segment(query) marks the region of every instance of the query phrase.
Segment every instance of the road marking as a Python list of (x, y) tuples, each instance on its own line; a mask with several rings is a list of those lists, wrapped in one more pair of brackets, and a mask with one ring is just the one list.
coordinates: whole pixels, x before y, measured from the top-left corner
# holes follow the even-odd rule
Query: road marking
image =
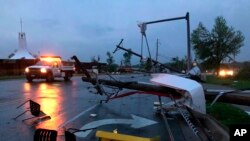
[(244, 111), (249, 115), (250, 115), (250, 111)]
[(82, 112), (71, 119), (65, 122), (59, 126), (58, 125), (58, 129), (62, 128), (63, 127), (69, 123), (72, 122), (81, 116), (85, 114), (99, 105), (100, 104), (97, 104), (93, 106)]
[[(100, 126), (112, 124), (130, 124), (132, 128), (140, 128), (155, 124), (158, 122), (151, 120), (134, 115), (130, 115), (132, 116), (132, 119), (106, 119), (94, 121), (86, 124), (79, 130), (82, 130), (92, 128), (96, 128)], [(75, 133), (76, 136), (81, 137), (85, 137), (93, 130), (88, 130), (84, 132), (79, 132)]]

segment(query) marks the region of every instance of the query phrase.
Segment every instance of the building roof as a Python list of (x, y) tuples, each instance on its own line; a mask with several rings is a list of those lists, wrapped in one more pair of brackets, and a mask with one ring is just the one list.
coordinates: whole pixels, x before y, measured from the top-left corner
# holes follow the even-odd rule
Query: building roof
[(28, 50), (23, 49), (19, 49), (18, 51), (14, 53), (14, 55), (9, 59), (34, 59), (36, 58), (27, 51)]
[(18, 45), (19, 47), (17, 51), (13, 53), (13, 55), (9, 58), (12, 59), (35, 59), (35, 57), (29, 52), (27, 48), (26, 35), (24, 32), (19, 32), (18, 35)]

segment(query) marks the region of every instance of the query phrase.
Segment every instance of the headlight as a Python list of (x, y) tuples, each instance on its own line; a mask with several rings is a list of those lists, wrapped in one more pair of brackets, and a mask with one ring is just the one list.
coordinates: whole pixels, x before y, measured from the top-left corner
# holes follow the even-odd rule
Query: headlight
[(234, 75), (234, 71), (232, 70), (220, 70), (219, 72), (219, 76), (224, 77), (229, 76), (233, 76)]
[(226, 71), (224, 70), (220, 70), (219, 72), (219, 76), (224, 77), (226, 76)]
[(228, 70), (227, 73), (227, 75), (231, 76), (235, 75), (234, 74), (233, 70)]
[(46, 73), (48, 71), (44, 68), (42, 68), (40, 69), (41, 73)]
[(25, 68), (25, 72), (28, 73), (29, 72), (29, 68)]

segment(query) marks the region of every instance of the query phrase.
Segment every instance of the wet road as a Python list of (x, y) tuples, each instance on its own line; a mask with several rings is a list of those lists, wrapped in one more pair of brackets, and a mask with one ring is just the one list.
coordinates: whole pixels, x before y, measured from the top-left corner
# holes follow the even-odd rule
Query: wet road
[[(92, 122), (98, 129), (99, 130), (112, 131), (116, 129), (120, 132), (125, 134), (129, 134), (146, 137), (152, 137), (164, 135), (165, 137), (161, 137), (162, 140), (166, 140), (166, 134), (163, 124), (158, 124), (162, 121), (159, 117), (155, 116), (155, 112), (153, 108), (153, 102), (158, 100), (157, 96), (147, 95), (136, 95), (112, 101), (108, 103), (99, 104), (100, 100), (105, 98), (102, 96), (91, 93), (89, 88), (91, 85), (85, 82), (82, 82), (80, 77), (73, 77), (71, 81), (67, 82), (61, 80), (51, 83), (46, 83), (45, 81), (41, 80), (29, 83), (24, 79), (0, 81), (0, 140), (3, 141), (14, 141), (21, 140), (32, 141), (35, 129), (40, 128), (52, 129), (58, 131), (58, 140), (64, 140), (63, 133), (64, 129), (73, 128), (83, 129), (89, 126), (87, 124)], [(16, 107), (30, 99), (40, 104), (42, 111), (51, 117), (48, 121), (47, 119), (39, 123), (37, 119), (33, 119), (22, 122), (22, 120), (31, 116), (29, 111), (15, 120), (12, 119), (24, 111), (29, 107), (28, 103), (17, 109)], [(95, 129), (85, 136), (80, 132), (77, 136), (77, 140), (97, 140), (95, 136)], [(144, 76), (132, 77), (125, 76), (118, 79), (128, 80), (147, 81)], [(133, 118), (137, 120), (136, 116), (146, 125), (133, 125), (134, 122), (138, 123), (138, 121), (132, 121)], [(100, 123), (93, 123), (94, 121), (100, 121)], [(118, 123), (113, 123), (115, 118)], [(110, 120), (103, 122), (99, 120)], [(174, 126), (175, 122), (170, 123)], [(169, 101), (165, 98), (165, 102)], [(181, 130), (177, 128), (174, 130)], [(111, 125), (106, 125), (108, 123)]]
[[(59, 125), (63, 123), (73, 115), (80, 112), (87, 107), (89, 107), (92, 103), (95, 104), (96, 98), (94, 95), (89, 94), (86, 88), (89, 85), (80, 81), (80, 77), (75, 77), (72, 81), (66, 82), (62, 81), (58, 81), (51, 83), (47, 83), (43, 81), (36, 81), (32, 83), (28, 83), (25, 79), (0, 81), (0, 120), (1, 118), (0, 125), (1, 127), (0, 132), (1, 140), (11, 140), (15, 141), (21, 138), (27, 140), (33, 140), (33, 132), (35, 128), (44, 128), (57, 130)], [(41, 110), (48, 115), (51, 116), (51, 120), (42, 123), (34, 126), (34, 124), (29, 121), (23, 122), (20, 120), (31, 117), (29, 112), (16, 120), (11, 119), (13, 118), (27, 109), (29, 105), (28, 103), (21, 107), (17, 109), (16, 107), (30, 99), (33, 100), (41, 105)]]

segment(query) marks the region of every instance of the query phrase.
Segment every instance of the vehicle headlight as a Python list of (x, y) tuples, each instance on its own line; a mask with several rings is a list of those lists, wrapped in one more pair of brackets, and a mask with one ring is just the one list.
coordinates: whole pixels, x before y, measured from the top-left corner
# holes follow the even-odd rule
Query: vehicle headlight
[(233, 70), (229, 70), (228, 72), (227, 70), (227, 75), (231, 76), (235, 75), (234, 74)]
[(25, 68), (25, 72), (28, 73), (29, 72), (29, 68)]
[(46, 73), (48, 71), (44, 68), (42, 68), (40, 69), (41, 73)]
[(224, 70), (220, 70), (219, 72), (219, 76), (224, 77), (226, 76), (226, 71)]

